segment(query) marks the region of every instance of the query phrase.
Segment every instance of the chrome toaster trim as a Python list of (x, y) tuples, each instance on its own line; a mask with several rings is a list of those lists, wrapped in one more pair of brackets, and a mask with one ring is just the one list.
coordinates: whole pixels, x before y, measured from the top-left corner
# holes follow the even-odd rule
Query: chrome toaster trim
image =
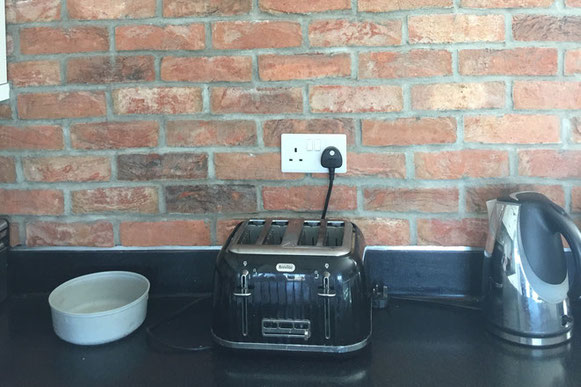
[(299, 344), (258, 343), (256, 342), (235, 342), (223, 339), (219, 337), (211, 329), (211, 334), (216, 343), (227, 348), (237, 349), (254, 350), (279, 351), (306, 352), (336, 353), (337, 354), (353, 352), (364, 348), (369, 342), (371, 337), (371, 333), (363, 340), (353, 344), (338, 346), (334, 346)]
[[(228, 251), (238, 254), (283, 255), (342, 256), (349, 254), (354, 244), (353, 223), (340, 220), (313, 220), (301, 218), (294, 219), (251, 219), (244, 222), (235, 233), (227, 247)], [(316, 242), (308, 245), (301, 245), (300, 239), (305, 228), (318, 227)], [(249, 231), (249, 227), (261, 227), (259, 235), (253, 243), (244, 243), (242, 239)], [(330, 246), (327, 241), (331, 233), (343, 239), (340, 244)], [(276, 229), (285, 229), (282, 233), (275, 235), (275, 242), (270, 241), (268, 237), (277, 232)], [(280, 242), (276, 243), (279, 238)]]

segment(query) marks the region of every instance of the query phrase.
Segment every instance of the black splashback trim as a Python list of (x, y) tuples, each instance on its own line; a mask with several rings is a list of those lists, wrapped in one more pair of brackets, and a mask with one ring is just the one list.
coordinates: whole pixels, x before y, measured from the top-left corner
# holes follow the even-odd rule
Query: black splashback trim
[(387, 285), (390, 295), (417, 296), (449, 296), (476, 297), (480, 296), (483, 250), (469, 249), (456, 250), (452, 249), (416, 250), (375, 250), (371, 249), (366, 252), (365, 264), (369, 269), (370, 284)]
[(14, 249), (9, 251), (9, 289), (11, 295), (49, 293), (61, 283), (81, 275), (102, 271), (119, 270), (136, 272), (147, 277), (151, 284), (150, 295), (168, 295), (202, 293), (210, 292), (212, 287), (214, 262), (219, 250), (209, 249), (198, 250), (164, 249), (157, 250), (129, 249), (100, 249), (96, 250), (84, 249)]
[[(206, 293), (212, 291), (213, 272), (215, 260), (220, 249), (178, 249), (168, 248), (151, 250), (145, 249), (33, 249), (20, 248), (9, 251), (9, 288), (12, 295), (40, 294), (47, 293), (66, 280), (89, 273), (111, 270), (124, 270), (136, 272), (146, 276), (151, 281), (151, 295), (165, 295)], [(482, 251), (477, 249), (405, 248), (378, 249), (368, 248), (365, 254), (365, 264), (371, 284), (387, 285), (390, 295), (446, 296), (479, 297), (480, 291)]]

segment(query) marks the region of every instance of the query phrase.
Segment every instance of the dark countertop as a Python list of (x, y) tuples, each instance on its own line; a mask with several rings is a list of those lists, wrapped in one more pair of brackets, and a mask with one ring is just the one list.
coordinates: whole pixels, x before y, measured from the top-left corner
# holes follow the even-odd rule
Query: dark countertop
[[(317, 386), (330, 385), (353, 386), (426, 386), (430, 385), (453, 386), (581, 386), (581, 332), (577, 331), (570, 344), (547, 349), (531, 349), (506, 343), (485, 333), (479, 311), (410, 301), (393, 301), (388, 309), (374, 311), (372, 345), (356, 356), (344, 359), (298, 356), (243, 354), (216, 349), (192, 353), (168, 353), (149, 347), (144, 327), (165, 317), (192, 299), (187, 297), (155, 298), (150, 299), (148, 317), (144, 325), (131, 335), (117, 342), (94, 347), (77, 346), (63, 342), (52, 331), (49, 308), (45, 296), (14, 297), (0, 306), (0, 386), (205, 386)], [(202, 302), (180, 318), (160, 328), (157, 333), (182, 345), (207, 342), (210, 302)]]

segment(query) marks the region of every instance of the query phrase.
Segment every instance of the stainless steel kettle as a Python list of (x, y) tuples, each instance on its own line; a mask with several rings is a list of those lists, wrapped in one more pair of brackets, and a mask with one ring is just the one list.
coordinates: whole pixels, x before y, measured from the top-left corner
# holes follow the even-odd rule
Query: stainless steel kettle
[(541, 194), (533, 192), (521, 192), (487, 202), (489, 221), (489, 232), (484, 255), (483, 274), (483, 312), (491, 332), (507, 340), (521, 344), (535, 346), (545, 346), (559, 344), (572, 338), (573, 319), (569, 304), (570, 276), (561, 238), (562, 234), (571, 247), (577, 272), (580, 268), (581, 250), (581, 234), (575, 224), (563, 209)]

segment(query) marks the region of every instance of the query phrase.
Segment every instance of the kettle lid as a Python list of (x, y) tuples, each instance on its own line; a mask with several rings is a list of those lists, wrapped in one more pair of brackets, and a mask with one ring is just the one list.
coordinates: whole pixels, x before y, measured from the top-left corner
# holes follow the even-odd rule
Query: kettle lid
[(542, 204), (553, 203), (546, 196), (540, 193), (532, 191), (520, 191), (522, 192), (517, 192), (506, 195), (501, 197), (496, 200), (510, 203), (544, 203)]

